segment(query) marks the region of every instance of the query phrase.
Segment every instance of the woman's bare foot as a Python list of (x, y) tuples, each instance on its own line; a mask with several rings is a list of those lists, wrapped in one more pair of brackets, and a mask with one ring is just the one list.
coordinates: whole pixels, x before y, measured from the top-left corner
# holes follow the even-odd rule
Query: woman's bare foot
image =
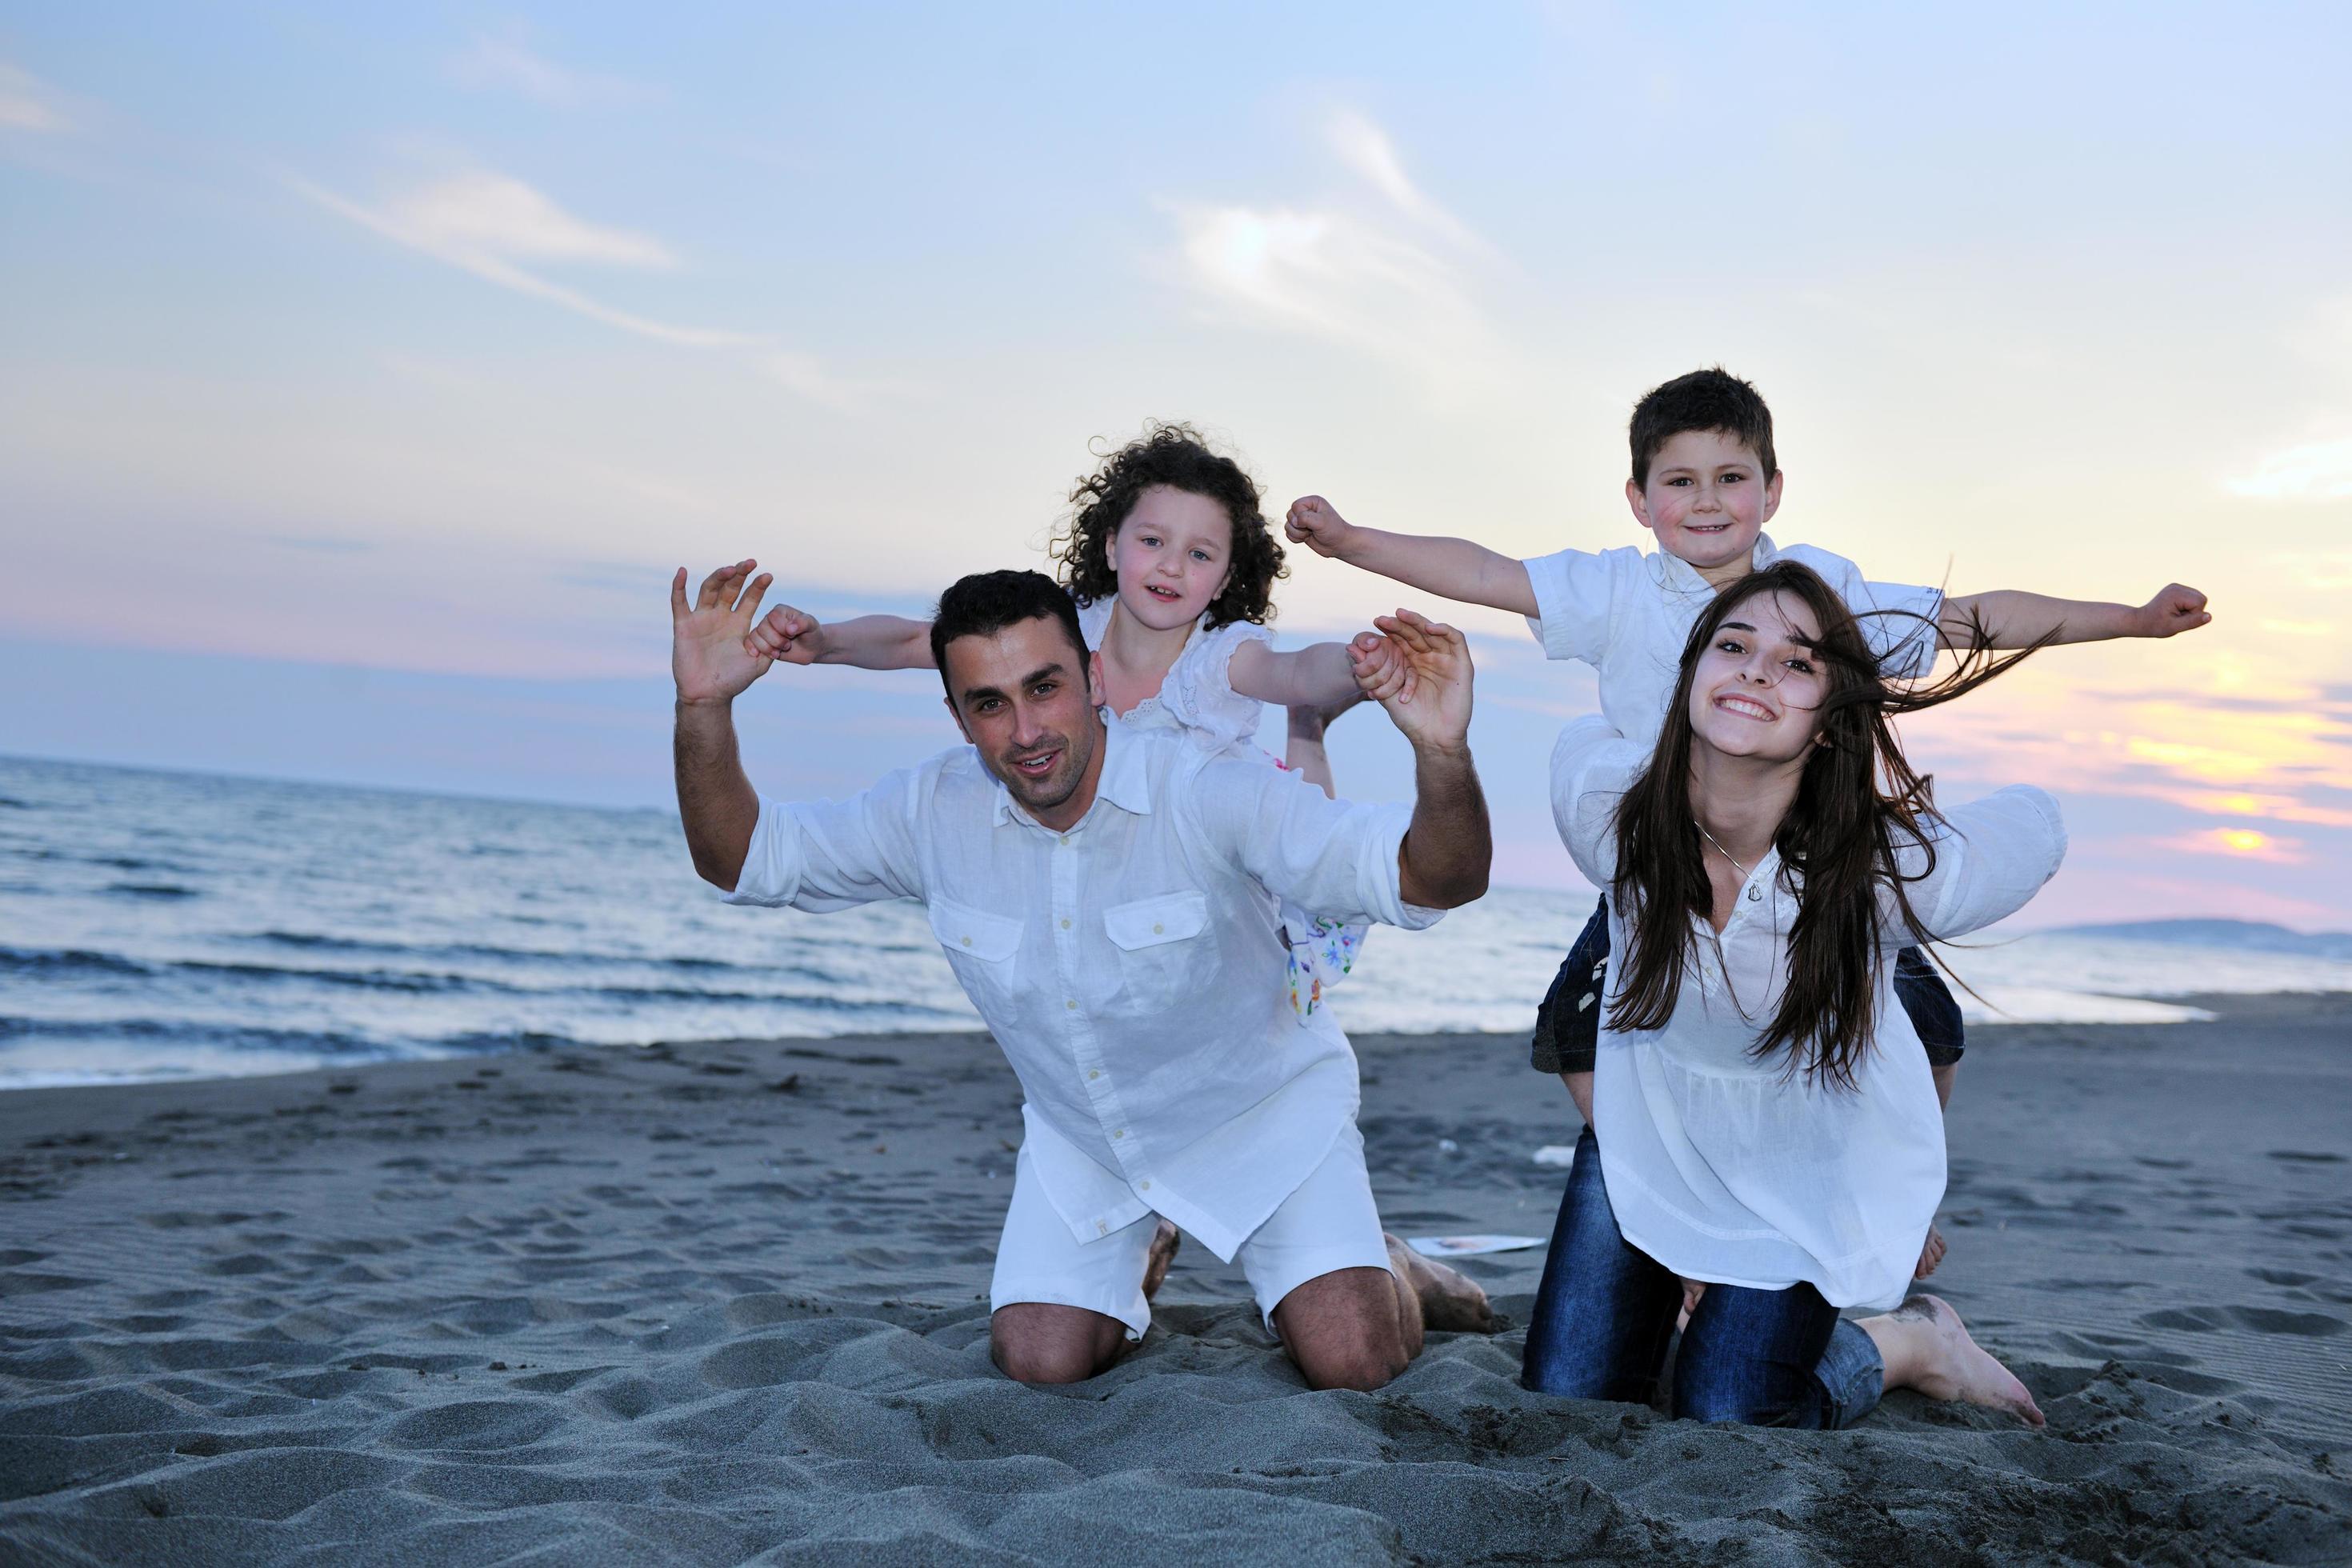
[(1878, 1347), (1885, 1365), (1885, 1388), (1913, 1387), (1931, 1399), (1963, 1402), (2011, 1413), (2037, 1429), (2046, 1423), (2028, 1389), (2010, 1371), (1972, 1340), (1956, 1311), (1938, 1297), (1924, 1293), (1910, 1298), (1892, 1312), (1859, 1322)]
[(1444, 1331), (1494, 1332), (1493, 1314), (1484, 1289), (1454, 1269), (1424, 1258), (1394, 1235), (1384, 1233), (1392, 1271), (1412, 1289), (1420, 1301), (1425, 1328)]
[(1180, 1245), (1180, 1235), (1175, 1224), (1162, 1216), (1158, 1221), (1153, 1239), (1148, 1253), (1147, 1267), (1142, 1284), (1142, 1293), (1147, 1300), (1152, 1300), (1167, 1276)]
[(1932, 1275), (1945, 1257), (1948, 1245), (1939, 1231), (1931, 1223), (1914, 1277), (1915, 1279), (1925, 1279)]

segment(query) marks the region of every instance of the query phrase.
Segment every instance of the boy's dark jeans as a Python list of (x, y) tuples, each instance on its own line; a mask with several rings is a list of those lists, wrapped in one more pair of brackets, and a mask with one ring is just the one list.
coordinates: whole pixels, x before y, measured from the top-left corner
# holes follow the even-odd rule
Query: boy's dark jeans
[[(1576, 940), (1539, 1006), (1531, 1049), (1531, 1067), (1544, 1073), (1592, 1071), (1604, 996), (1610, 932), (1604, 897)], [(1897, 952), (1894, 991), (1922, 1040), (1931, 1068), (1958, 1062), (1966, 1047), (1959, 1007), (1939, 972), (1916, 947), (1907, 947)]]
[[(1527, 1334), (1522, 1381), (1530, 1389), (1560, 1395), (1643, 1404), (1652, 1401), (1662, 1375), (1683, 1292), (1677, 1276), (1623, 1240), (1610, 1206), (1594, 1135), (1588, 1127), (1580, 1136)], [(1867, 1331), (1841, 1318), (1811, 1284), (1775, 1290), (1711, 1284), (1684, 1330), (1674, 1377), (1674, 1413), (1677, 1417), (1820, 1429), (1849, 1426), (1876, 1406), (1884, 1385), (1884, 1363)]]

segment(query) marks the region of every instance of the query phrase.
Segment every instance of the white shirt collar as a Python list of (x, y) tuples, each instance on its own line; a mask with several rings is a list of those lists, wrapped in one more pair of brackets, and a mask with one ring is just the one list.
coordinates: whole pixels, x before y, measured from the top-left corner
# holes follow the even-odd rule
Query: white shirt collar
[[(1654, 552), (1665, 585), (1683, 593), (1703, 595), (1711, 598), (1717, 591), (1691, 563), (1661, 550)], [(1772, 564), (1779, 555), (1778, 548), (1768, 535), (1759, 531), (1751, 551), (1750, 570), (1761, 570)]]
[[(1097, 784), (1096, 805), (1106, 802), (1134, 816), (1149, 815), (1153, 809), (1145, 747), (1138, 742), (1132, 729), (1114, 716), (1105, 715), (1104, 756)], [(1016, 821), (1050, 832), (1015, 802), (1007, 788), (991, 771), (993, 796), (992, 826)]]

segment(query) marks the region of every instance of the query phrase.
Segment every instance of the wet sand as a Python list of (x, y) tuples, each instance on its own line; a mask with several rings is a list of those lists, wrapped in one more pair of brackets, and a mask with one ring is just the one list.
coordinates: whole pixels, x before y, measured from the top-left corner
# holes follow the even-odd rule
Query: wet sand
[[(1019, 1131), (1016, 1085), (984, 1037), (761, 1042), (391, 1066), (261, 1079), (0, 1094), (0, 1562), (210, 1563), (1076, 1562), (1180, 1556), (1202, 1563), (2341, 1563), (2352, 1551), (2352, 998), (2204, 998), (2221, 1022), (2182, 1026), (2020, 1026), (1977, 1030), (1951, 1111), (1950, 1255), (1934, 1284), (2038, 1395), (2048, 1431), (1901, 1394), (1853, 1431), (1818, 1435), (1696, 1426), (1643, 1408), (1542, 1398), (1517, 1386), (1518, 1351), (1541, 1250), (1466, 1260), (1511, 1325), (1494, 1337), (1445, 1335), (1381, 1393), (1309, 1393), (1255, 1319), (1238, 1272), (1187, 1246), (1140, 1351), (1092, 1384), (1039, 1392), (1006, 1383), (987, 1362), (984, 1289)], [(1398, 1232), (1549, 1232), (1563, 1174), (1528, 1158), (1578, 1127), (1564, 1090), (1528, 1071), (1518, 1039), (1364, 1037), (1364, 1131), (1384, 1216)]]

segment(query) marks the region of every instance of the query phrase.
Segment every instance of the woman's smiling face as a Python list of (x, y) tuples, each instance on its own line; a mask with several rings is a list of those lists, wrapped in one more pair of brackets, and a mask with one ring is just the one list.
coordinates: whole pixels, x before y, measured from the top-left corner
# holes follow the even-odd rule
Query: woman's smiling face
[(1780, 594), (1759, 593), (1731, 609), (1699, 658), (1690, 685), (1690, 717), (1696, 741), (1721, 753), (1769, 762), (1791, 762), (1807, 754), (1820, 731), (1818, 711), (1831, 687), (1826, 664), (1814, 647), (1820, 634), (1811, 611), (1798, 599)]
[(1153, 630), (1167, 630), (1196, 622), (1223, 589), (1229, 572), (1234, 523), (1223, 504), (1211, 498), (1163, 484), (1145, 489), (1108, 542), (1109, 562), (1117, 579), (1118, 599), (1128, 613)]

